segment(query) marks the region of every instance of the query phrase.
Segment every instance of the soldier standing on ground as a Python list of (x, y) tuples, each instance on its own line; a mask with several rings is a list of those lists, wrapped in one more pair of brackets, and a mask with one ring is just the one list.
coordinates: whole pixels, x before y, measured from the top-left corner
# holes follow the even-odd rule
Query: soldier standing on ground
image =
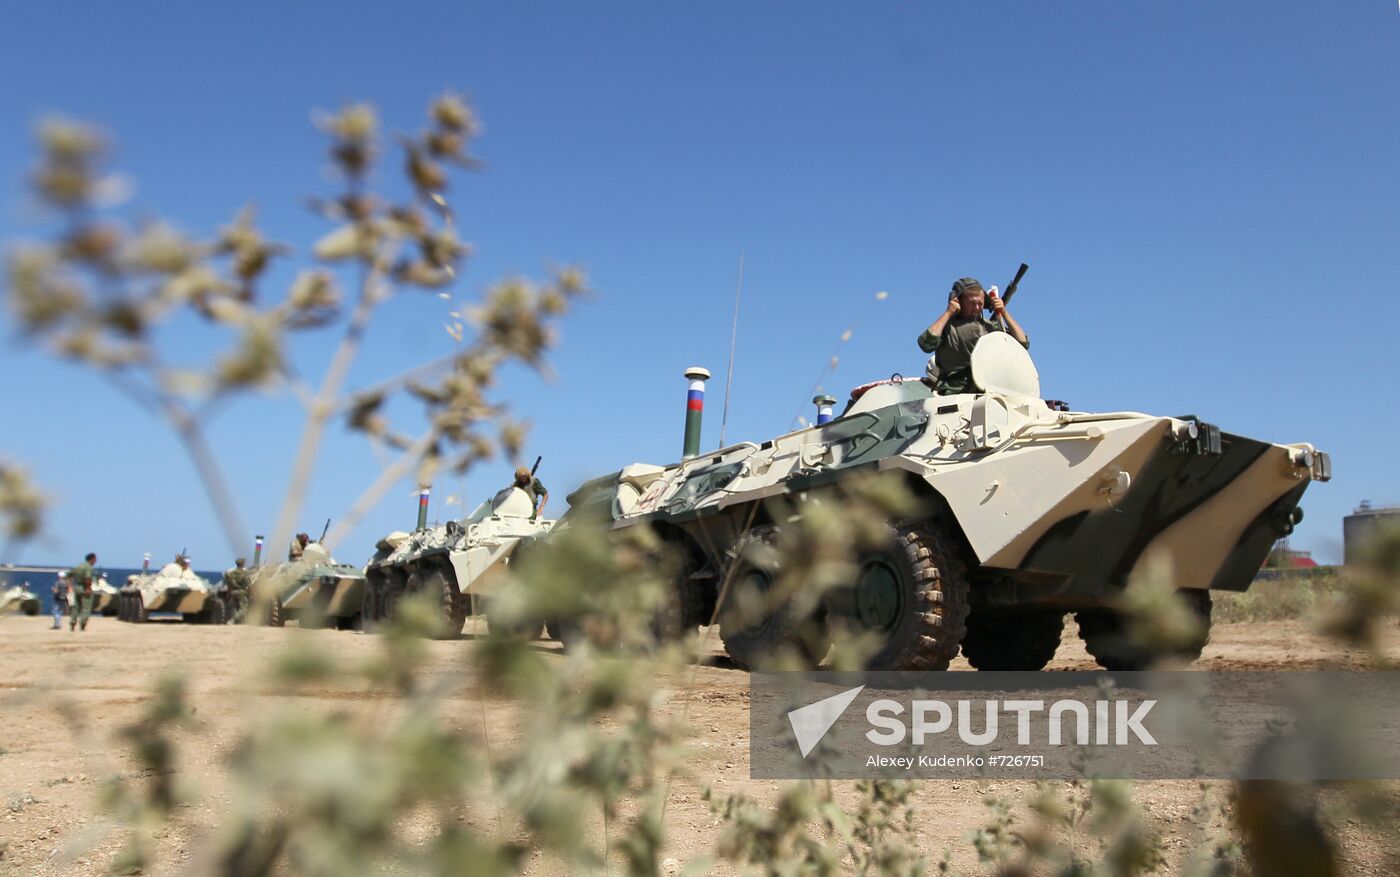
[(69, 592), (68, 573), (60, 570), (51, 591), (52, 597), (52, 612), (53, 624), (51, 630), (61, 630), (62, 618), (68, 614)]
[(532, 505), (534, 509), (530, 518), (534, 519), (542, 513), (548, 499), (548, 491), (539, 479), (533, 476), (530, 469), (523, 467), (518, 467), (515, 474), (514, 486), (532, 495)]
[(69, 573), (72, 590), (72, 596), (70, 612), (70, 632), (80, 628), (85, 631), (91, 612), (93, 597), (93, 565), (97, 559), (96, 553), (90, 553), (85, 556), (83, 562), (74, 567)]
[(251, 586), (251, 574), (245, 567), (246, 559), (241, 557), (236, 559), (234, 568), (224, 571), (224, 584), (228, 589), (233, 605), (232, 623), (240, 623), (246, 613), (249, 602), (249, 597)]
[(301, 558), (305, 547), (310, 541), (308, 533), (299, 533), (294, 538), (289, 546), (288, 557), (289, 562), (296, 561)]
[(946, 310), (918, 337), (918, 344), (925, 353), (935, 353), (934, 362), (937, 367), (936, 392), (941, 395), (976, 392), (971, 373), (971, 354), (976, 342), (985, 334), (1003, 330), (999, 324), (983, 317), (984, 306), (989, 302), (996, 316), (1004, 320), (1008, 332), (1025, 347), (1029, 346), (1028, 337), (1007, 310), (994, 288), (989, 296), (975, 278), (966, 277), (954, 282)]

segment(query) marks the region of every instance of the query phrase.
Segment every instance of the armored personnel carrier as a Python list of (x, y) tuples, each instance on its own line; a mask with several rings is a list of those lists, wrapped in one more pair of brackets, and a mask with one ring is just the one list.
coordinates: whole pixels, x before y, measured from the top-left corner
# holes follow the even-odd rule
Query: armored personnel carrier
[(137, 623), (147, 622), (151, 613), (179, 613), (186, 623), (203, 624), (225, 624), (228, 620), (227, 604), (222, 589), (190, 570), (188, 562), (177, 559), (165, 565), (155, 573), (144, 572), (130, 575), (117, 596), (117, 616), (119, 620)]
[(429, 593), (439, 599), (445, 624), (444, 635), (452, 638), (462, 631), (467, 615), (485, 613), (494, 633), (529, 639), (537, 638), (544, 629), (544, 620), (533, 621), (507, 620), (491, 612), (491, 596), (500, 585), (503, 573), (515, 555), (533, 540), (549, 532), (556, 521), (532, 518), (535, 502), (528, 492), (512, 485), (479, 506), (465, 519), (431, 527), (421, 524), (413, 533), (395, 532), (381, 540), (366, 569), (369, 588), (368, 611), (371, 620), (390, 618), (398, 601), (414, 593)]
[(101, 573), (93, 585), (93, 598), (92, 613), (110, 617), (117, 614), (119, 602), (119, 590), (109, 582), (106, 573)]
[(296, 620), (302, 628), (329, 626), (344, 630), (357, 629), (362, 626), (365, 577), (360, 568), (336, 562), (320, 542), (313, 541), (305, 545), (300, 558), (281, 564), (263, 566), (254, 570), (251, 592), (254, 606), (264, 606), (263, 623), (280, 628), (289, 620)]
[(0, 612), (19, 613), (30, 616), (38, 615), (41, 607), (40, 598), (26, 585), (0, 586)]
[[(840, 416), (760, 443), (744, 442), (699, 455), (698, 428), (687, 430), (687, 459), (667, 466), (636, 464), (584, 485), (571, 496), (561, 527), (592, 519), (611, 529), (648, 526), (683, 556), (674, 602), (684, 630), (718, 619), (720, 637), (734, 662), (749, 667), (780, 651), (819, 663), (836, 628), (857, 633), (876, 644), (867, 665), (874, 669), (944, 669), (960, 650), (979, 669), (1040, 669), (1054, 656), (1066, 613), (1074, 612), (1087, 649), (1106, 669), (1140, 669), (1160, 657), (1132, 641), (1118, 599), (1131, 579), (1152, 572), (1209, 628), (1210, 590), (1247, 590), (1273, 544), (1301, 519), (1300, 499), (1310, 482), (1330, 479), (1330, 458), (1307, 443), (1277, 444), (1232, 434), (1192, 416), (1172, 417), (1132, 412), (1079, 412), (1041, 398), (1038, 372), (1025, 349), (1003, 332), (981, 338), (971, 358), (977, 393), (939, 396), (929, 380), (893, 378), (857, 388)], [(841, 504), (843, 486), (862, 473), (882, 473), (918, 499), (918, 512), (878, 523), (883, 537), (856, 559), (848, 580), (822, 591), (819, 599), (770, 598), (787, 558), (773, 556), (783, 530), (819, 504)], [(1180, 648), (1182, 658), (1195, 659), (1205, 642), (1205, 634)]]

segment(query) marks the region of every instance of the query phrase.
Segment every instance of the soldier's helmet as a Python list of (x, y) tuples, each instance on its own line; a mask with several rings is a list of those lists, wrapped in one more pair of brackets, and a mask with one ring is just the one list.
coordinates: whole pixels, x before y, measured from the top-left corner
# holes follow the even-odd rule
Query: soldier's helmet
[(979, 281), (974, 278), (968, 277), (963, 277), (956, 281), (952, 286), (952, 292), (953, 296), (961, 298), (962, 295), (974, 292), (983, 292), (985, 291)]

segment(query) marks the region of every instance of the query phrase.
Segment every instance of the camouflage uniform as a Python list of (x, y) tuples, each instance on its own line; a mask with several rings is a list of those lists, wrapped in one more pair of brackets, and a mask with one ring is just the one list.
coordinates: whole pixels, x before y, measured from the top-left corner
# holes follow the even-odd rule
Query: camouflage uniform
[(530, 469), (522, 467), (516, 469), (512, 487), (523, 491), (532, 498), (532, 511), (530, 519), (534, 520), (538, 515), (542, 498), (547, 497), (548, 491), (539, 479), (533, 475)]
[(92, 587), (94, 578), (92, 565), (86, 559), (69, 571), (69, 577), (73, 590), (73, 595), (70, 608), (70, 632), (80, 627), (84, 631), (92, 610), (93, 596)]
[[(1004, 331), (999, 324), (980, 316), (968, 318), (959, 315), (951, 317), (940, 335), (935, 335), (926, 329), (918, 337), (919, 348), (927, 353), (933, 353), (938, 370), (935, 389), (939, 395), (948, 395), (978, 392), (972, 381), (971, 356), (973, 348), (979, 339), (988, 333)], [(1029, 343), (1024, 341), (1023, 346), (1029, 348)]]
[(251, 573), (244, 567), (245, 561), (241, 558), (236, 561), (235, 567), (225, 571), (223, 579), (233, 605), (232, 622), (237, 623), (241, 622), (247, 611), (250, 601), (250, 593), (252, 581)]

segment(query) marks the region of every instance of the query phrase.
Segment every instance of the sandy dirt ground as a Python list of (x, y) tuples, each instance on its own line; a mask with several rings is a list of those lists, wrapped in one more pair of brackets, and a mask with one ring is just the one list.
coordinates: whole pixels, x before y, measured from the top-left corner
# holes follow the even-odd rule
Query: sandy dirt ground
[[(351, 662), (371, 658), (379, 643), (374, 635), (323, 630), (188, 626), (176, 623), (128, 624), (97, 618), (84, 634), (47, 630), (47, 618), (6, 617), (0, 625), (0, 875), (95, 875), (104, 873), (123, 840), (95, 815), (102, 780), (114, 774), (136, 777), (136, 762), (116, 738), (120, 728), (134, 721), (151, 696), (157, 673), (182, 668), (191, 683), (191, 702), (201, 723), (197, 739), (185, 738), (181, 761), (198, 794), (181, 812), (178, 825), (159, 835), (157, 865), (148, 873), (169, 874), (197, 872), (202, 838), (216, 827), (229, 799), (223, 763), (251, 722), (278, 709), (347, 710), (383, 708), (382, 696), (351, 690), (319, 689), (290, 695), (246, 684), (251, 670), (287, 643), (310, 644)], [(740, 792), (762, 801), (773, 801), (781, 784), (748, 779), (748, 677), (720, 660), (676, 675), (676, 702), (688, 701), (688, 720), (694, 731), (694, 772), (720, 796)], [(1198, 668), (1222, 670), (1302, 669), (1360, 665), (1360, 656), (1341, 651), (1294, 621), (1218, 626)], [(957, 873), (985, 873), (965, 835), (988, 820), (983, 799), (991, 794), (1017, 800), (1031, 790), (1030, 782), (964, 780), (922, 782), (917, 793), (920, 845), (935, 861), (951, 848)], [(1139, 782), (1134, 795), (1164, 837), (1172, 874), (1198, 836), (1190, 817), (1201, 793), (1196, 781)], [(667, 807), (668, 857), (680, 863), (711, 853), (722, 828), (694, 780), (673, 783)], [(1338, 826), (1349, 874), (1400, 874), (1387, 845), (1358, 820)], [(482, 702), (469, 679), (445, 702), (443, 720), (464, 728), (482, 728)], [(467, 638), (427, 644), (435, 670), (452, 673), (475, 643)], [(1051, 669), (1093, 669), (1070, 624)], [(486, 704), (487, 727), (500, 748), (508, 748), (512, 733), (509, 711)], [(854, 800), (853, 784), (836, 784), (837, 800)], [(534, 860), (530, 868), (540, 874), (556, 871), (547, 860)], [(1394, 813), (1400, 790), (1393, 783), (1384, 789)], [(1400, 654), (1399, 632), (1391, 646)], [(960, 659), (953, 669), (970, 670)]]

